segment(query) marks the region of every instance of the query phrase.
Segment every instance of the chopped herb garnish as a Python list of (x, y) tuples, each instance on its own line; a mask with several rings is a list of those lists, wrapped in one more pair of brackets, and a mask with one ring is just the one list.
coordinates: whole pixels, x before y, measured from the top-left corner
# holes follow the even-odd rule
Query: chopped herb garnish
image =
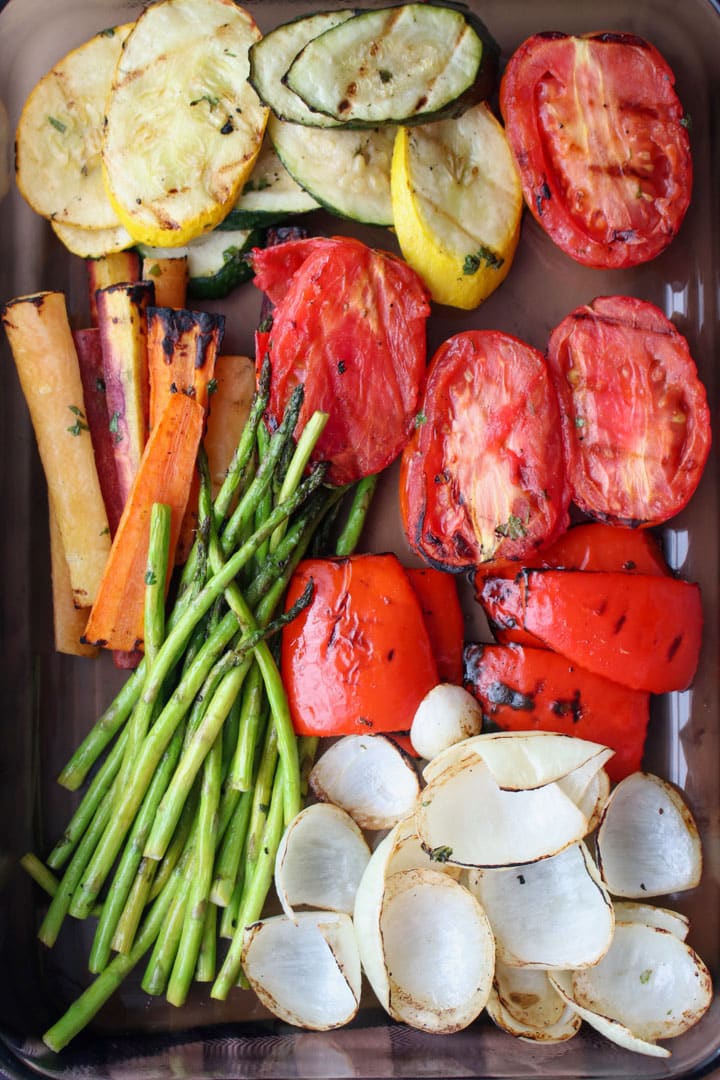
[(527, 531), (521, 519), (517, 516), (511, 514), (506, 523), (496, 526), (495, 533), (498, 535), (515, 540), (523, 538), (527, 535)]
[(443, 863), (447, 862), (452, 857), (452, 848), (446, 845), (441, 845), (428, 851), (428, 854), (431, 860), (436, 862)]
[(153, 585), (157, 584), (157, 577), (153, 570), (147, 570), (145, 576), (144, 581), (147, 586)]
[(114, 27), (109, 27), (99, 32), (98, 36), (110, 38), (114, 37), (116, 32)]
[(422, 412), (416, 414), (414, 422), (416, 428), (421, 426), (427, 423), (427, 415)]
[(85, 421), (85, 415), (79, 407), (72, 405), (67, 407), (76, 418), (76, 423), (66, 429), (72, 436), (78, 436), (84, 431), (88, 431), (89, 429), (87, 424)]
[(640, 975), (640, 982), (643, 984), (647, 984), (651, 977), (652, 973), (652, 969), (645, 969)]
[(47, 119), (51, 126), (61, 133), (65, 133), (67, 129), (67, 125), (57, 118), (52, 116), (48, 116)]
[(156, 262), (147, 272), (150, 276), (155, 277), (160, 276), (162, 272), (161, 267)]
[(217, 392), (218, 386), (217, 379), (213, 377), (209, 381), (207, 387), (207, 392), (208, 396), (209, 396)]
[(384, 84), (386, 84), (393, 80), (393, 73), (387, 69), (379, 69), (378, 73), (381, 81)]
[(215, 108), (219, 104), (220, 100), (217, 96), (207, 93), (190, 102), (190, 106), (193, 107), (203, 102), (207, 102), (211, 109)]
[(687, 114), (680, 119), (680, 124), (686, 128), (689, 132), (692, 128), (692, 120), (691, 115)]
[(463, 264), (463, 274), (468, 276), (477, 272), (483, 263), (490, 269), (500, 269), (504, 263), (504, 258), (498, 255), (490, 249), (485, 246), (481, 246), (476, 253), (467, 255)]
[(576, 416), (574, 421), (576, 428), (583, 428), (586, 423), (585, 419), (582, 417)]

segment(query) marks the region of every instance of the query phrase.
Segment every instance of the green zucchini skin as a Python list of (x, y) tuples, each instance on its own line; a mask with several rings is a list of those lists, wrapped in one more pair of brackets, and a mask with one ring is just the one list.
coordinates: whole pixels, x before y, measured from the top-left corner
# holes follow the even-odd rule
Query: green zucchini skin
[(251, 175), (235, 205), (217, 228), (224, 230), (239, 230), (269, 227), (318, 208), (318, 203), (291, 175), (276, 152), (267, 133), (260, 155)]
[[(282, 80), (313, 112), (318, 127), (324, 114), (331, 123), (353, 128), (377, 127), (383, 124), (414, 124), (455, 117), (491, 95), (497, 83), (500, 48), (483, 22), (462, 5), (436, 0), (432, 2), (403, 4), (361, 12), (310, 40), (294, 58)], [(436, 70), (432, 79), (419, 75), (415, 83), (411, 75), (423, 69), (429, 53)]]
[(138, 250), (142, 256), (161, 257), (170, 254), (175, 256), (186, 255), (188, 262), (188, 296), (197, 299), (211, 300), (224, 298), (235, 288), (252, 278), (252, 270), (248, 256), (253, 247), (263, 246), (265, 232), (255, 229), (251, 230), (223, 231), (216, 229), (192, 241), (186, 246), (173, 249), (155, 248), (138, 244)]
[(308, 42), (333, 27), (355, 16), (360, 10), (352, 9), (321, 11), (311, 15), (295, 17), (272, 30), (249, 49), (250, 70), (248, 78), (259, 97), (280, 119), (309, 126), (331, 127), (339, 122), (311, 110), (281, 81), (295, 57)]

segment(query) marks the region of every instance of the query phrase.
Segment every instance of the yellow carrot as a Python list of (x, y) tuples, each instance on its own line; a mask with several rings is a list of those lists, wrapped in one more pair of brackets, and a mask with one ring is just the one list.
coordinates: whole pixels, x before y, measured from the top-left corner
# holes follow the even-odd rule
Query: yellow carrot
[(54, 636), (56, 650), (61, 653), (85, 657), (96, 657), (99, 651), (97, 647), (85, 644), (81, 640), (84, 634), (89, 614), (89, 608), (79, 608), (74, 605), (68, 569), (56, 516), (50, 501), (49, 506), (49, 516)]
[(87, 423), (77, 355), (69, 323), (64, 295), (56, 292), (42, 292), (12, 300), (5, 307), (2, 318), (32, 421), (66, 557), (74, 602), (79, 607), (89, 606), (94, 600), (104, 571), (110, 548), (109, 528)]

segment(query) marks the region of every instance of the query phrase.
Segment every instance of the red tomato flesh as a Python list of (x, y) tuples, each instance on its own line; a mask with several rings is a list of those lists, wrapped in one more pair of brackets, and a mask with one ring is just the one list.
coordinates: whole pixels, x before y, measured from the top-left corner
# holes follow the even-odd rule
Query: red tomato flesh
[(439, 678), (443, 681), (458, 684), (462, 682), (463, 668), (464, 621), (454, 576), (431, 568), (406, 568), (406, 573), (419, 601), (430, 639), (437, 666)]
[(568, 473), (574, 502), (590, 516), (619, 524), (647, 526), (663, 522), (683, 509), (698, 486), (711, 444), (710, 417), (705, 388), (700, 381), (686, 340), (655, 305), (631, 297), (601, 297), (569, 314), (551, 334), (548, 349), (548, 361), (560, 400)]
[(658, 50), (634, 34), (596, 33), (580, 36), (552, 32), (538, 34), (525, 41), (510, 59), (501, 82), (500, 105), (509, 142), (520, 174), (525, 200), (537, 222), (563, 251), (585, 265), (614, 268), (638, 265), (658, 255), (676, 235), (689, 205), (692, 185), (692, 162), (682, 106), (675, 92), (673, 72)]
[(605, 767), (615, 783), (640, 768), (649, 718), (649, 694), (644, 691), (634, 690), (581, 668), (561, 655), (541, 649), (512, 646), (470, 644), (465, 647), (465, 687), (480, 701), (485, 718), (506, 730), (541, 730), (565, 734), (600, 743), (614, 750), (615, 754)]
[(328, 480), (339, 486), (381, 471), (400, 453), (412, 429), (426, 366), (426, 322), (430, 309), (426, 290), (416, 273), (399, 258), (372, 249), (352, 238), (317, 238), (290, 242), (252, 252), (256, 284), (276, 306), (271, 328), (257, 363), (269, 353), (272, 374), (267, 419), (271, 428), (279, 423), (290, 395), (298, 383), (304, 383), (305, 399), (298, 423), (299, 432), (315, 410), (327, 411), (329, 419), (312, 458), (330, 462)]
[(569, 494), (566, 484), (557, 398), (541, 353), (506, 333), (468, 330), (449, 339), (438, 350), (431, 363), (418, 425), (401, 458), (400, 501), (405, 532), (411, 547), (430, 565), (455, 572), (501, 558), (522, 559), (546, 545), (567, 528)]
[(659, 693), (688, 688), (694, 676), (699, 658), (703, 623), (699, 586), (670, 577), (623, 573), (551, 570), (525, 570), (513, 579), (487, 578), (479, 597), (492, 622), (527, 631), (544, 645), (590, 671), (638, 690)]
[(301, 562), (291, 581), (286, 603), (289, 608), (312, 580), (314, 589), (312, 600), (302, 613), (282, 630), (281, 665), (294, 727), (297, 734), (322, 736), (407, 731), (423, 697), (438, 681), (437, 669), (419, 601), (400, 562), (393, 554), (352, 556), (344, 559), (312, 559)]

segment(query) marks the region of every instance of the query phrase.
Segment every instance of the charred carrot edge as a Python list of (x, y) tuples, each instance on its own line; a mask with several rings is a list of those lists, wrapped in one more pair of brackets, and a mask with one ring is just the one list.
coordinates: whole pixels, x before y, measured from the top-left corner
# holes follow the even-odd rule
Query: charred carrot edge
[(68, 568), (56, 515), (50, 501), (49, 506), (49, 532), (50, 542), (54, 640), (56, 650), (64, 654), (86, 657), (97, 657), (99, 650), (95, 646), (84, 644), (82, 640), (89, 614), (89, 608), (79, 608), (74, 605)]
[(74, 601), (78, 607), (88, 606), (94, 601), (105, 567), (110, 547), (109, 526), (99, 481), (87, 419), (77, 354), (69, 323), (64, 295), (56, 292), (42, 292), (10, 301), (4, 309), (2, 318), (32, 421), (51, 499), (56, 513), (70, 576)]
[[(207, 411), (211, 385), (214, 389), (215, 366), (224, 330), (223, 316), (189, 310), (153, 306), (148, 309), (148, 361), (150, 385), (150, 425), (154, 425), (156, 416), (169, 396), (180, 393), (191, 397)], [(174, 556), (176, 563), (183, 563), (186, 559), (193, 542), (197, 524), (197, 509), (199, 481), (194, 475), (186, 515)]]
[(155, 302), (158, 307), (184, 308), (186, 303), (188, 279), (189, 275), (186, 255), (179, 255), (175, 257), (145, 257), (142, 266), (142, 276), (144, 280), (152, 281), (155, 288)]
[(132, 250), (127, 250), (108, 254), (99, 258), (86, 260), (88, 283), (90, 320), (91, 326), (97, 326), (96, 290), (123, 282), (135, 282), (140, 279), (141, 263), (139, 254)]
[(154, 306), (150, 306), (147, 312), (148, 337), (147, 349), (150, 391), (150, 428), (155, 425), (169, 395), (179, 393), (193, 397), (203, 408), (207, 407), (209, 386), (214, 377), (215, 362), (220, 347), (224, 326), (224, 317), (210, 313)]
[(147, 439), (149, 424), (149, 391), (147, 349), (147, 308), (154, 298), (154, 289), (151, 283), (142, 281), (130, 284), (122, 283), (106, 287), (96, 292), (98, 320), (101, 341), (108, 422), (113, 438), (113, 447), (119, 495), (124, 505), (133, 483)]
[(177, 394), (171, 396), (147, 443), (137, 476), (122, 516), (85, 634), (85, 641), (116, 650), (131, 651), (142, 644), (145, 573), (152, 505), (158, 501), (171, 506), (171, 553), (175, 550), (188, 499), (204, 422), (204, 410), (188, 395)]

